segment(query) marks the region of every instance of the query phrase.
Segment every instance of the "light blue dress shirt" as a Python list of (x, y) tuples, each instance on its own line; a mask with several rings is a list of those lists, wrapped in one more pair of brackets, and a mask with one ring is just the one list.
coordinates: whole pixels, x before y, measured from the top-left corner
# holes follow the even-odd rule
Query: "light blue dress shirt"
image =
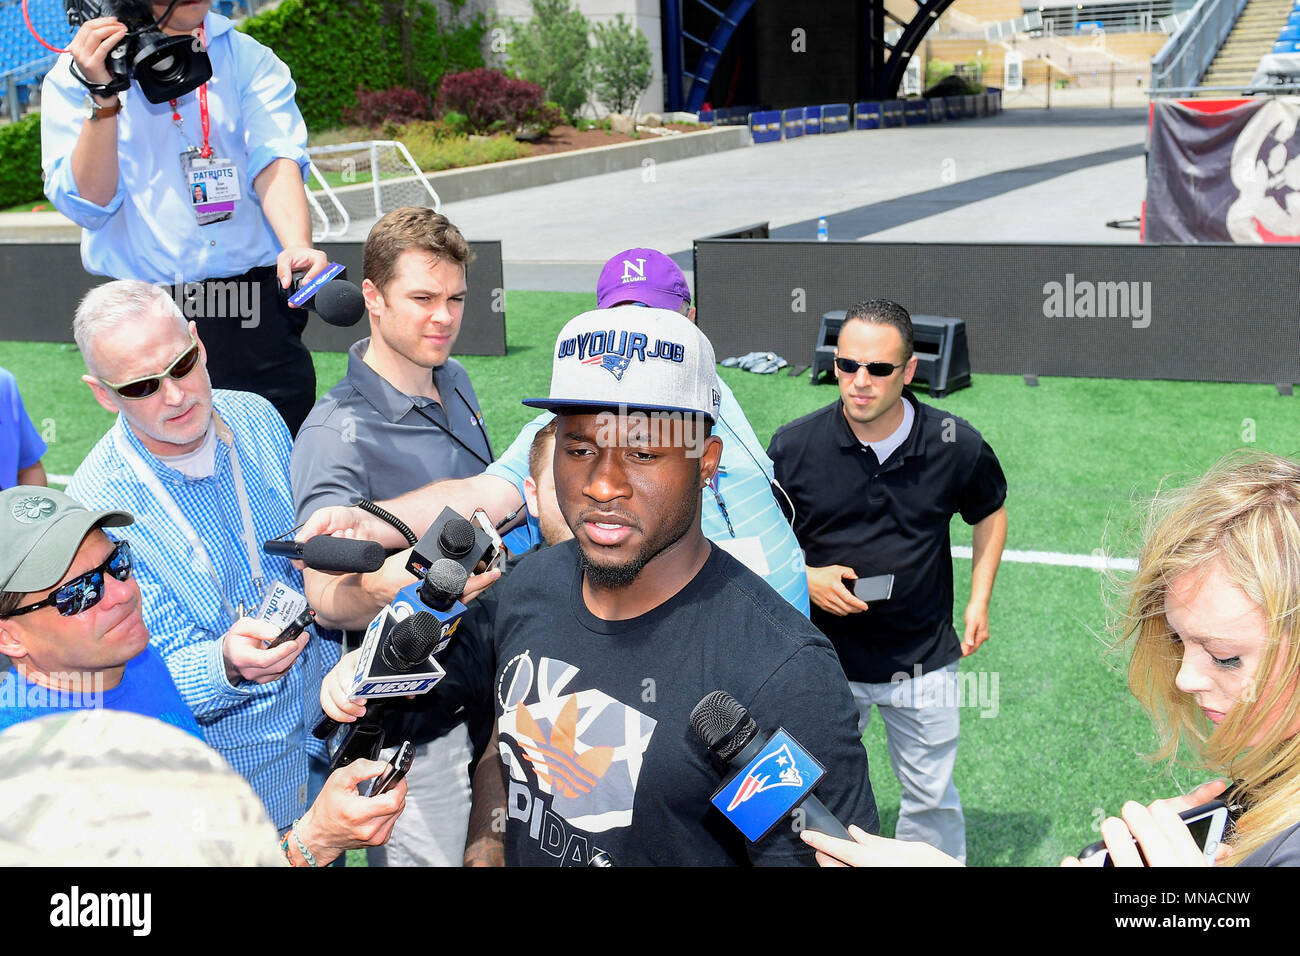
[(210, 11), (204, 25), (214, 74), (207, 86), (213, 155), (234, 160), (242, 193), (232, 219), (200, 227), (196, 221), (190, 188), (182, 169), (181, 156), (188, 146), (203, 145), (197, 89), (178, 99), (183, 131), (176, 128), (169, 103), (150, 104), (135, 83), (124, 95), (125, 109), (117, 116), (119, 177), (116, 193), (104, 207), (80, 197), (71, 171), (71, 155), (83, 127), (86, 88), (70, 74), (71, 55), (62, 55), (42, 85), (42, 159), (46, 194), (54, 206), (83, 228), (81, 248), (84, 268), (94, 274), (169, 284), (240, 275), (255, 267), (271, 265), (282, 248), (265, 217), (252, 184), (258, 174), (277, 158), (293, 159), (307, 177), (306, 126), (295, 102), (295, 85), (285, 64), (255, 39), (232, 29), (231, 21)]

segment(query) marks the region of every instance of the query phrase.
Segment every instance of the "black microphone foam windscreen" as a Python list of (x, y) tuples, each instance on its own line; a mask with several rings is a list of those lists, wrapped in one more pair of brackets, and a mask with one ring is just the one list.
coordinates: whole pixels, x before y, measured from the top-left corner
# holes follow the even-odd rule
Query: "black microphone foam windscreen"
[(449, 558), (438, 558), (430, 567), (425, 577), (425, 582), (421, 597), (428, 596), (431, 600), (427, 603), (449, 607), (463, 593), (468, 577), (468, 573), (463, 566)]
[(439, 536), (439, 543), (444, 553), (458, 557), (468, 554), (475, 543), (476, 538), (473, 525), (466, 519), (458, 516), (448, 520), (442, 529)]
[(382, 545), (374, 541), (343, 538), (326, 535), (316, 535), (302, 544), (302, 560), (308, 567), (316, 570), (358, 573), (366, 573), (378, 570), (384, 563), (386, 553)]
[(357, 324), (367, 313), (362, 291), (356, 285), (346, 280), (334, 279), (323, 286), (314, 296), (313, 309), (326, 323), (340, 327), (350, 327)]

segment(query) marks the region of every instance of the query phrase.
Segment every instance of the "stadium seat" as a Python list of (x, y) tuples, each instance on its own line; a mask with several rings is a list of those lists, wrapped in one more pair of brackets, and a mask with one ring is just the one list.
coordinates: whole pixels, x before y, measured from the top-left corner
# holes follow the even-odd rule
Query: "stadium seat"
[(1294, 26), (1288, 25), (1282, 29), (1278, 37), (1279, 41), (1295, 41), (1300, 40), (1300, 26)]
[(1293, 43), (1278, 41), (1273, 44), (1271, 53), (1276, 54), (1282, 54), (1292, 52)]
[[(24, 22), (21, 0), (0, 0), (0, 89), (9, 75), (13, 75), (19, 83), (36, 84), (54, 63), (57, 56), (44, 47), (34, 38)], [(46, 41), (55, 46), (64, 46), (72, 35), (62, 3), (55, 0), (33, 0), (29, 5), (29, 13), (34, 27)]]

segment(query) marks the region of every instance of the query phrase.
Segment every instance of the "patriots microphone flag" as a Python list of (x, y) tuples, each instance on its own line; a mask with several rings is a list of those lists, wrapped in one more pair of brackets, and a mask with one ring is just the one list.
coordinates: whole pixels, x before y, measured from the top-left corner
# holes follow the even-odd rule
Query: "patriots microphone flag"
[(825, 768), (782, 728), (764, 739), (750, 713), (725, 691), (714, 691), (701, 700), (691, 713), (690, 724), (714, 757), (737, 770), (711, 798), (711, 802), (751, 843), (757, 843), (798, 806), (804, 811), (806, 827), (848, 839), (847, 830), (811, 792), (825, 774)]

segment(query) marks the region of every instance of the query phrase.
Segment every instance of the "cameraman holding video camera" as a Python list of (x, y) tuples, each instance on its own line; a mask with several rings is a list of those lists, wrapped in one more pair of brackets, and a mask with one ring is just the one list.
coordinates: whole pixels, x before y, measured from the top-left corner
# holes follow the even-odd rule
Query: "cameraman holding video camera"
[[(213, 386), (255, 392), (271, 400), (294, 433), (315, 401), (315, 371), (301, 337), (307, 313), (289, 307), (284, 292), (296, 270), (312, 277), (328, 264), (324, 253), (312, 247), (310, 215), (303, 186), (307, 165), (305, 124), (294, 100), (295, 86), (285, 64), (252, 37), (234, 30), (230, 20), (209, 11), (210, 0), (174, 0), (149, 5), (147, 0), (67, 0), (70, 23), (81, 23), (66, 52), (46, 77), (42, 89), (42, 157), (46, 194), (54, 206), (83, 228), (82, 259), (88, 273), (168, 285), (208, 346)], [(201, 182), (207, 203), (194, 199)], [(177, 45), (169, 38), (194, 36)]]

